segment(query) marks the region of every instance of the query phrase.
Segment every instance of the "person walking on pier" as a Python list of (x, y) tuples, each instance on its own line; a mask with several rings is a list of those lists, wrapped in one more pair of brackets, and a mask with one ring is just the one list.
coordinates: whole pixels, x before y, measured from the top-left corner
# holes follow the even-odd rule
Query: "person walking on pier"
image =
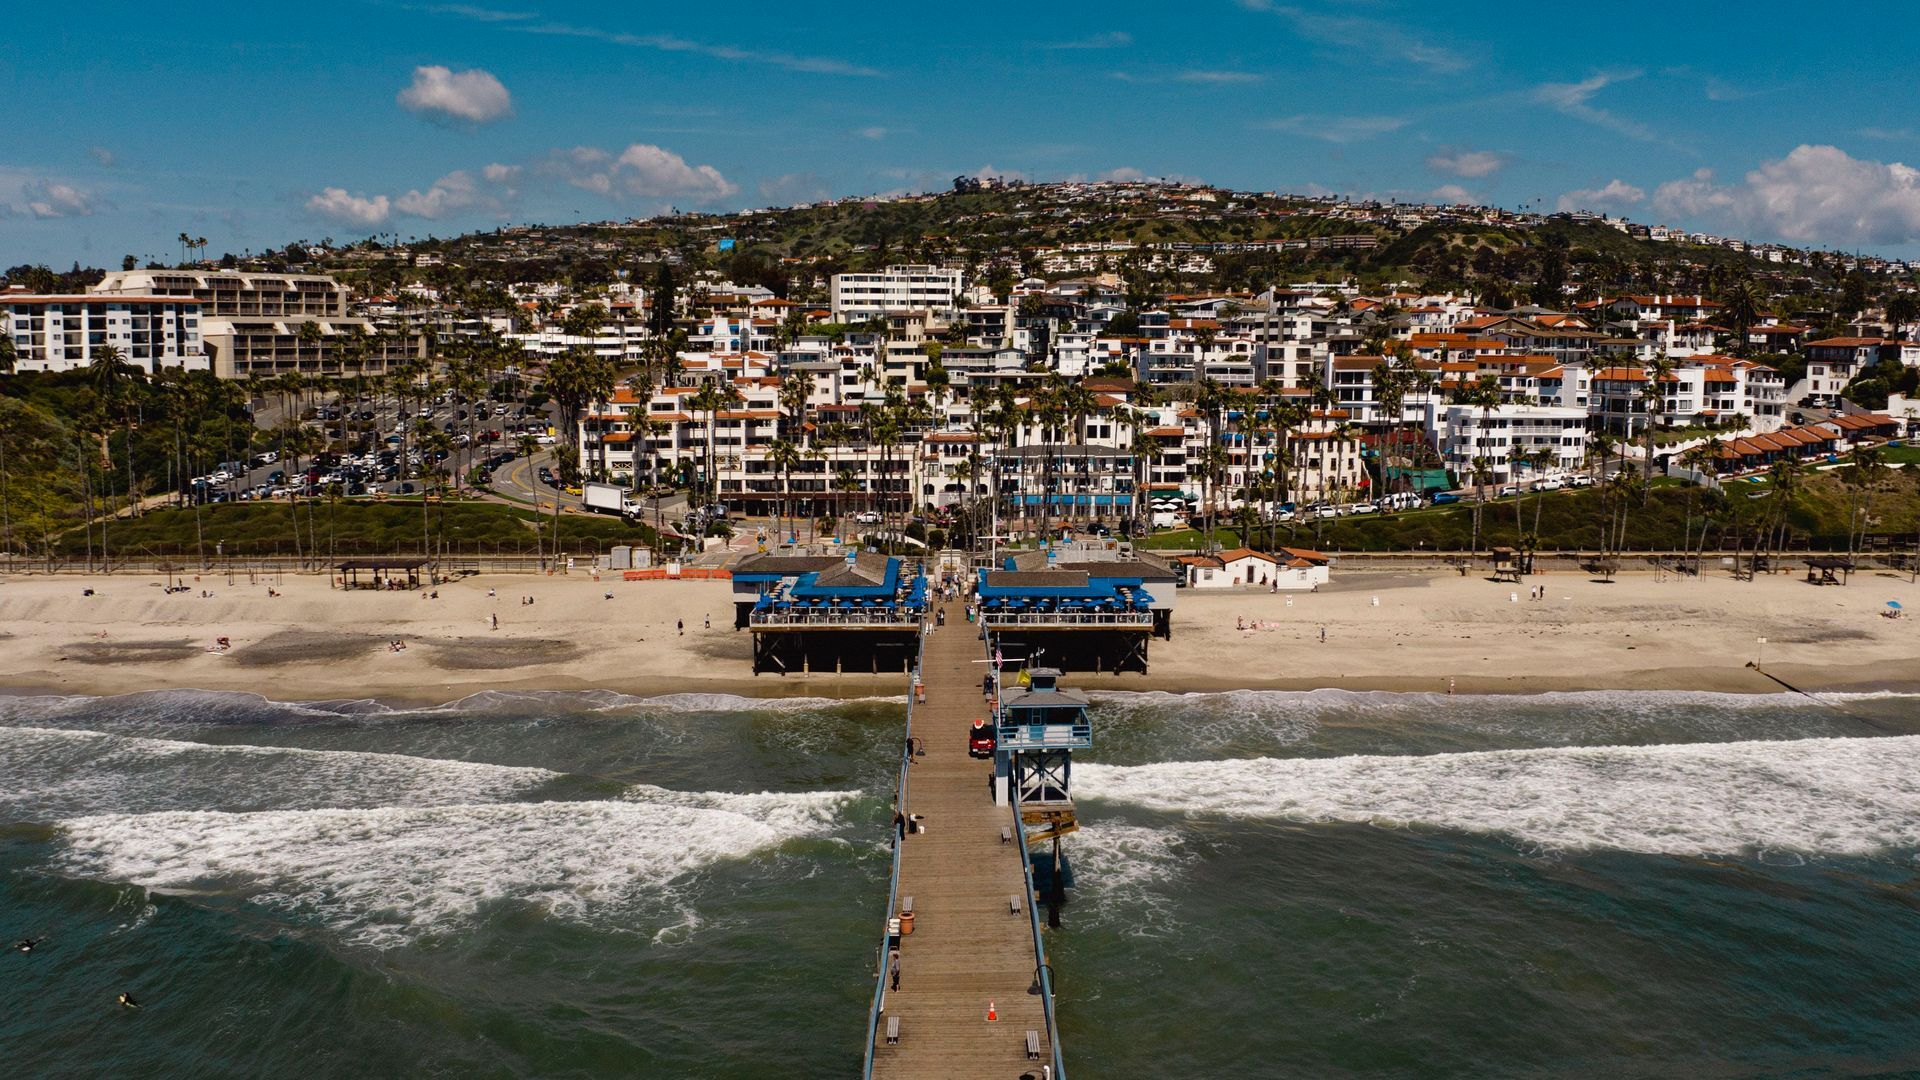
[(890, 990), (899, 992), (901, 977), (901, 962), (898, 950), (893, 950), (891, 954), (890, 971)]

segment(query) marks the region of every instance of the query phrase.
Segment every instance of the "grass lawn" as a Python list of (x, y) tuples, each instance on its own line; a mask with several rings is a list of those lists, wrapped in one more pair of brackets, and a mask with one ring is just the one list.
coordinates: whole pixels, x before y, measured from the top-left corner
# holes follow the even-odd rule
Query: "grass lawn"
[[(371, 502), (346, 499), (332, 506), (324, 502), (298, 505), (299, 548), (346, 554), (420, 551), (424, 533), (455, 552), (534, 552), (537, 543), (552, 545), (553, 516), (539, 515), (540, 540), (536, 540), (534, 510), (488, 502), (430, 503), (424, 522), (419, 499)], [(296, 550), (294, 509), (291, 504), (246, 502), (202, 506), (197, 517), (193, 508), (157, 510), (133, 519), (111, 521), (108, 526), (109, 545), (115, 552), (190, 557), (201, 551), (238, 555), (291, 554)], [(560, 549), (603, 549), (615, 544), (650, 544), (652, 527), (597, 515), (562, 514), (559, 521)], [(70, 554), (85, 550), (86, 537), (77, 529), (59, 540), (61, 551)]]

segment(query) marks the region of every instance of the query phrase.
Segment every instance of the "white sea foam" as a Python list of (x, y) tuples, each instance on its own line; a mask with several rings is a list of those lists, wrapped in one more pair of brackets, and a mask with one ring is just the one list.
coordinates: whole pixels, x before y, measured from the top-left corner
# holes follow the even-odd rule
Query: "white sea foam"
[(1512, 750), (1422, 756), (1239, 760), (1167, 763), (1129, 767), (1081, 763), (1074, 774), (1082, 795), (1166, 811), (1431, 828), (1499, 834), (1545, 849), (1599, 848), (1682, 855), (1779, 851), (1860, 855), (1920, 849), (1920, 735), (1906, 737)]
[(545, 769), (512, 767), (383, 753), (214, 744), (124, 736), (84, 730), (0, 727), (0, 819), (41, 821), (86, 814), (215, 808), (237, 810), (428, 806), (501, 801), (520, 796), (563, 775)]
[(1102, 926), (1125, 936), (1164, 936), (1177, 928), (1172, 895), (1161, 886), (1177, 877), (1195, 858), (1178, 830), (1125, 824), (1108, 820), (1087, 820), (1065, 844), (1073, 862), (1079, 900), (1072, 920)]
[(739, 712), (798, 712), (864, 702), (904, 703), (904, 695), (851, 698), (805, 697), (752, 697), (719, 693), (683, 693), (649, 696), (630, 695), (608, 690), (566, 691), (483, 691), (437, 705), (394, 705), (367, 698), (282, 702), (251, 692), (168, 689), (106, 697), (85, 695), (0, 695), (0, 725), (69, 726), (131, 732), (165, 734), (225, 725), (350, 718), (400, 720), (424, 716), (637, 711), (680, 713)]
[(623, 800), (249, 813), (187, 812), (82, 817), (62, 823), (68, 847), (59, 860), (65, 872), (161, 889), (229, 890), (254, 902), (323, 922), (358, 944), (393, 947), (429, 933), (457, 930), (491, 902), (514, 901), (541, 905), (552, 917), (587, 920), (647, 899), (668, 901), (667, 924), (698, 925), (667, 894), (688, 876), (714, 864), (825, 831), (851, 792), (768, 795), (674, 793), (654, 800), (655, 789), (640, 789)]

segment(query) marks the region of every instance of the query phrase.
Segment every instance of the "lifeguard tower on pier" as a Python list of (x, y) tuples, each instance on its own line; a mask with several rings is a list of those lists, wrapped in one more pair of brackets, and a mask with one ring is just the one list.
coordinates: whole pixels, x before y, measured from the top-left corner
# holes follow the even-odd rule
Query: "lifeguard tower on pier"
[[(1011, 800), (1017, 812), (1037, 892), (1049, 902), (1051, 923), (1058, 926), (1058, 908), (1071, 881), (1071, 869), (1061, 851), (1060, 838), (1078, 829), (1071, 787), (1071, 753), (1092, 747), (1092, 725), (1088, 715), (1089, 701), (1084, 694), (1058, 687), (1059, 669), (1035, 668), (1027, 670), (1027, 687), (1004, 690), (996, 722), (995, 799), (1003, 806)], [(1051, 852), (1033, 850), (1035, 846), (1050, 841)]]

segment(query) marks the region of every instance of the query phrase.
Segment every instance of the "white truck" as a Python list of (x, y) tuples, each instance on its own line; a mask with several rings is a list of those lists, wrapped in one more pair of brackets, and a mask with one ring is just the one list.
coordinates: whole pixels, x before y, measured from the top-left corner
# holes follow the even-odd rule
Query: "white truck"
[(642, 513), (642, 506), (631, 498), (631, 491), (620, 485), (596, 482), (588, 482), (583, 485), (582, 503), (584, 507), (591, 511), (634, 518)]

